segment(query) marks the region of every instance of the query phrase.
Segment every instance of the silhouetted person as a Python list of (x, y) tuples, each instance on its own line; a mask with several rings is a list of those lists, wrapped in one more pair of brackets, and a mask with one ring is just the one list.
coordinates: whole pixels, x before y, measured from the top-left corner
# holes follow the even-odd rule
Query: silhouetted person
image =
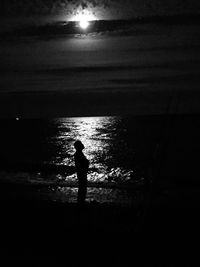
[(75, 160), (75, 164), (77, 175), (79, 185), (78, 192), (78, 199), (77, 199), (79, 204), (84, 204), (87, 192), (87, 175), (89, 164), (89, 162), (85, 156), (82, 151), (84, 148), (84, 146), (81, 141), (77, 140), (74, 144), (76, 151), (74, 155)]

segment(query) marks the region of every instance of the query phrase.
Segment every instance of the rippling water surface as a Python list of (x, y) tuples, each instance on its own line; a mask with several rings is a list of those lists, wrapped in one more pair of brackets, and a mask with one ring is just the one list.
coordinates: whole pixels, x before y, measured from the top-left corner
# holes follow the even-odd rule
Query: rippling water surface
[[(1, 177), (14, 181), (27, 182), (34, 184), (51, 185), (59, 182), (59, 186), (50, 189), (51, 195), (55, 200), (66, 201), (75, 201), (77, 193), (77, 181), (76, 174), (74, 170), (74, 142), (78, 139), (82, 141), (85, 146), (84, 152), (90, 163), (90, 169), (88, 175), (89, 186), (88, 193), (88, 200), (115, 202), (129, 201), (127, 190), (123, 191), (124, 186), (138, 183), (142, 183), (145, 178), (145, 168), (151, 160), (155, 151), (160, 135), (162, 120), (158, 118), (144, 117), (87, 117), (79, 118), (63, 118), (48, 120), (23, 120), (3, 121), (2, 133), (1, 140), (3, 160), (14, 164), (15, 168), (10, 168), (8, 172), (1, 173)], [(40, 166), (49, 166), (46, 171), (40, 170)], [(27, 171), (27, 166), (35, 166), (31, 171)], [(20, 170), (16, 170), (18, 166), (22, 166)], [(59, 168), (52, 170), (52, 166)], [(58, 170), (62, 166), (62, 171)]]
[(120, 177), (124, 180), (130, 178), (132, 161), (134, 158), (134, 151), (128, 148), (128, 144), (125, 139), (127, 129), (123, 127), (122, 117), (97, 117), (93, 118), (89, 117), (87, 118), (79, 118), (59, 119), (51, 121), (58, 130), (57, 134), (50, 139), (56, 146), (60, 147), (59, 155), (54, 159), (54, 163), (70, 165), (74, 165), (74, 161), (73, 157), (74, 151), (73, 143), (78, 139), (82, 141), (85, 146), (84, 153), (89, 160), (92, 171), (89, 172), (88, 179), (90, 181), (97, 181), (97, 182), (109, 180), (115, 180)]

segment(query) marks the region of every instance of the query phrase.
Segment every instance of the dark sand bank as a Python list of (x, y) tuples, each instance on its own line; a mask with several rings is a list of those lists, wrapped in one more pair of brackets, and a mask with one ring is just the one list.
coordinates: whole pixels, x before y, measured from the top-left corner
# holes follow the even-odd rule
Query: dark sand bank
[[(69, 266), (65, 264), (77, 264), (81, 260), (82, 263), (94, 266), (105, 264), (126, 264), (122, 266), (128, 266), (129, 260), (133, 261), (135, 266), (180, 266), (184, 261), (189, 259), (190, 264), (195, 258), (190, 258), (196, 247), (195, 240), (198, 240), (200, 235), (199, 226), (200, 221), (198, 215), (200, 207), (199, 196), (200, 186), (182, 186), (165, 188), (165, 190), (157, 190), (152, 188), (146, 191), (145, 197), (141, 205), (137, 208), (106, 204), (89, 203), (84, 207), (80, 207), (75, 204), (64, 203), (64, 204), (47, 201), (35, 198), (31, 198), (31, 188), (17, 187), (11, 188), (9, 184), (9, 190), (15, 192), (15, 197), (11, 200), (6, 197), (8, 190), (7, 185), (1, 185), (1, 239), (7, 260), (9, 262), (14, 260), (15, 263), (28, 263), (34, 266), (47, 266), (51, 265), (62, 266)], [(169, 265), (172, 263), (176, 265)]]
[(1, 183), (0, 188), (1, 214), (1, 241), (3, 254), (8, 262), (27, 264), (34, 266), (65, 266), (78, 265), (80, 261), (87, 266), (106, 266), (105, 263), (112, 266), (128, 266), (131, 260), (135, 266), (181, 266), (186, 262), (191, 264), (196, 262), (195, 252), (198, 248), (197, 242), (200, 236), (200, 221), (199, 217), (200, 205), (200, 182), (189, 177), (173, 177), (173, 181), (164, 179), (163, 182), (142, 188), (144, 197), (137, 206), (122, 206), (114, 204), (89, 202), (83, 208), (74, 203), (61, 203), (45, 200), (35, 193), (39, 187), (6, 184)]

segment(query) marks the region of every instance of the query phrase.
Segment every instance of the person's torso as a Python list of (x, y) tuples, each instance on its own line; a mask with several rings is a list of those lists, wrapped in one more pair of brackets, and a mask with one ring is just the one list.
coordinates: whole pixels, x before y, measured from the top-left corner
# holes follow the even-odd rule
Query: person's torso
[(77, 173), (84, 173), (88, 171), (89, 162), (85, 156), (82, 152), (76, 152), (74, 156), (75, 158), (75, 165)]

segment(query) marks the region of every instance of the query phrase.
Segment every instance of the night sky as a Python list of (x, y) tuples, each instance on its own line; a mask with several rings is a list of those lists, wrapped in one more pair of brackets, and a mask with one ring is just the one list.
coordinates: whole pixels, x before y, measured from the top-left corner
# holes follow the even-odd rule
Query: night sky
[(12, 0), (0, 0), (0, 33), (9, 31), (16, 28), (33, 25), (42, 25), (52, 23), (71, 21), (76, 20), (77, 15), (84, 13), (89, 15), (90, 20), (116, 20), (123, 19), (121, 20), (139, 19), (154, 16), (170, 16), (184, 14), (200, 14), (200, 2), (197, 0), (137, 0), (73, 0), (29, 0), (31, 1), (23, 0), (16, 1)]
[[(34, 0), (25, 1), (0, 0), (0, 56), (1, 60), (0, 71), (1, 117), (26, 116), (26, 117), (43, 116), (93, 115), (141, 113), (164, 113), (169, 105), (172, 90), (184, 92), (180, 109), (185, 112), (196, 110), (199, 106), (197, 99), (192, 92), (190, 96), (184, 93), (196, 91), (200, 84), (199, 76), (200, 46), (199, 16), (200, 2), (193, 0), (170, 0), (166, 1), (156, 0), (114, 0), (72, 1)], [(82, 12), (86, 12), (98, 21), (91, 25), (88, 31), (84, 32), (73, 22), (69, 22)], [(154, 16), (154, 19), (145, 19)]]
[(133, 0), (66, 0), (21, 0), (17, 1), (11, 0), (0, 0), (0, 12), (1, 16), (10, 17), (30, 16), (35, 15), (46, 15), (59, 16), (63, 18), (63, 16), (70, 16), (82, 10), (87, 9), (94, 13), (99, 19), (122, 18), (134, 17), (150, 15), (165, 15), (169, 14), (190, 13), (198, 13), (199, 11), (200, 5), (199, 1), (195, 0)]

